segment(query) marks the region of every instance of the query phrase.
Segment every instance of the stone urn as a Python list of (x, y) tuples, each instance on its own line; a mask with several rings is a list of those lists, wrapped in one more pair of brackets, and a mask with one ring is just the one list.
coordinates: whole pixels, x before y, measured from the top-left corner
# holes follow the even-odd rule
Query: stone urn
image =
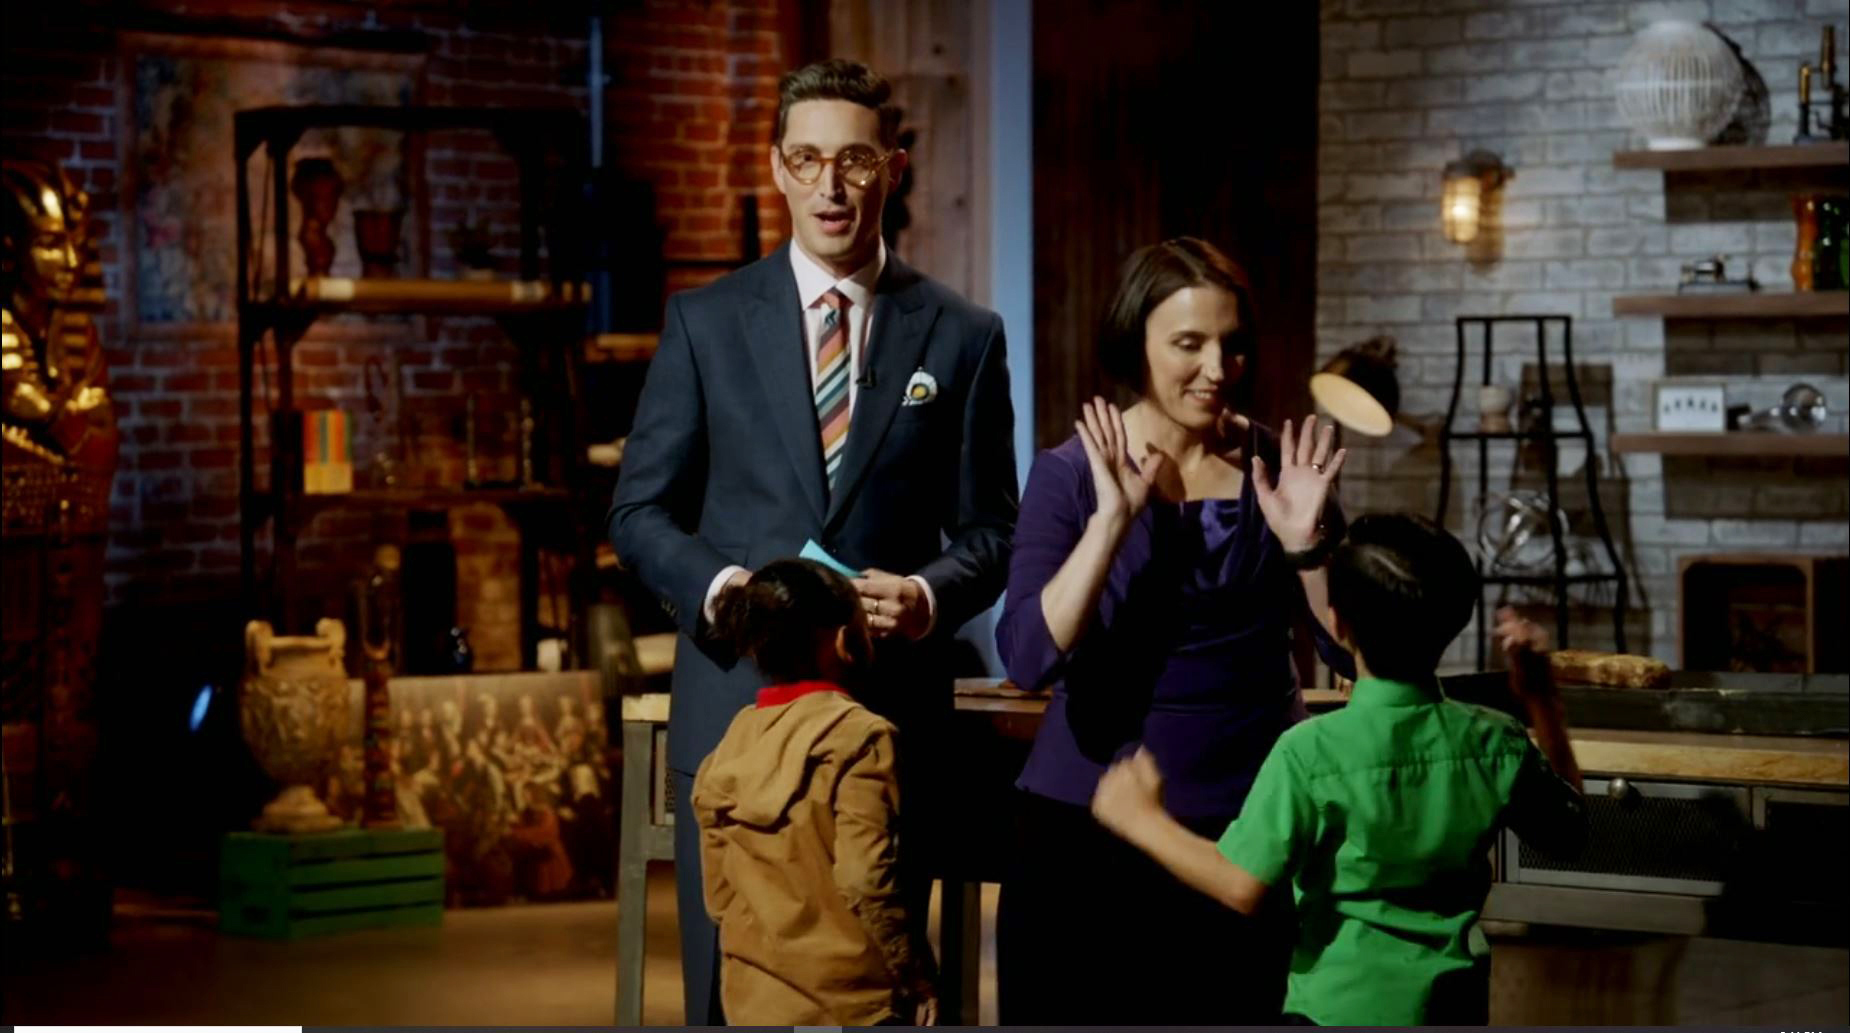
[(340, 828), (344, 822), (329, 812), (312, 787), (322, 782), (342, 743), (350, 720), (348, 680), (343, 661), (346, 633), (342, 622), (324, 618), (317, 623), (314, 636), (276, 636), (267, 621), (251, 621), (246, 628), (247, 667), (239, 710), (244, 737), (262, 769), (285, 786), (252, 825), (260, 831), (288, 833), (322, 832)]

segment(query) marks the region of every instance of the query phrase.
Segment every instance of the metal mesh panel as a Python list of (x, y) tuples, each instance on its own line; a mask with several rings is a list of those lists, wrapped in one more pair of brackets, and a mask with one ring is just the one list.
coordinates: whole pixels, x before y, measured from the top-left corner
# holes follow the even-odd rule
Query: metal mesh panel
[(652, 766), (652, 779), (655, 789), (655, 799), (652, 818), (656, 825), (673, 825), (675, 821), (675, 811), (676, 803), (673, 777), (669, 773), (666, 761), (668, 753), (666, 727), (659, 727), (654, 732), (654, 762)]
[(1518, 861), (1523, 869), (1722, 882), (1729, 875), (1751, 830), (1749, 820), (1735, 796), (1715, 793), (1689, 798), (1645, 794), (1621, 800), (1593, 792), (1587, 798), (1590, 833), (1587, 846), (1577, 857), (1566, 859), (1551, 857), (1522, 842)]

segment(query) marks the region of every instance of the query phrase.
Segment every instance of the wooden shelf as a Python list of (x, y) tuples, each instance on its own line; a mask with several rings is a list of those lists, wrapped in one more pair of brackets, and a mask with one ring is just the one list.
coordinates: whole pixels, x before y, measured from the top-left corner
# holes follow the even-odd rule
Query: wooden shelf
[[(388, 689), (423, 689), (435, 696), (452, 694), (473, 699), (479, 694), (486, 693), (512, 699), (523, 693), (555, 693), (601, 692), (601, 674), (594, 670), (568, 670), (556, 672), (530, 671), (507, 671), (444, 675), (393, 675), (388, 682)], [(363, 679), (349, 679), (350, 689), (359, 690), (364, 686)]]
[(1624, 169), (1657, 169), (1665, 171), (1707, 171), (1785, 168), (1825, 168), (1850, 166), (1850, 140), (1816, 144), (1756, 146), (1726, 146), (1674, 151), (1633, 150), (1616, 152), (1613, 157), (1614, 167)]
[(399, 313), (511, 313), (569, 309), (589, 303), (592, 288), (584, 283), (554, 285), (550, 282), (507, 280), (482, 281), (427, 279), (312, 277), (296, 282), (287, 299), (280, 304), (282, 308), (320, 312)]
[(609, 333), (596, 335), (586, 341), (586, 361), (591, 363), (612, 362), (645, 361), (652, 358), (659, 345), (659, 335), (651, 333)]
[(1659, 432), (1614, 434), (1609, 445), (1614, 452), (1693, 456), (1850, 457), (1850, 435), (1826, 433), (1788, 433), (1757, 431), (1732, 432)]
[(358, 490), (349, 492), (302, 494), (296, 496), (297, 511), (305, 517), (324, 510), (342, 508), (446, 509), (481, 503), (512, 507), (530, 504), (555, 504), (572, 500), (571, 492), (553, 488), (529, 489), (414, 489)]
[(1801, 292), (1764, 292), (1621, 295), (1613, 298), (1613, 316), (1660, 316), (1670, 318), (1712, 319), (1719, 318), (1822, 318), (1850, 316), (1850, 290)]

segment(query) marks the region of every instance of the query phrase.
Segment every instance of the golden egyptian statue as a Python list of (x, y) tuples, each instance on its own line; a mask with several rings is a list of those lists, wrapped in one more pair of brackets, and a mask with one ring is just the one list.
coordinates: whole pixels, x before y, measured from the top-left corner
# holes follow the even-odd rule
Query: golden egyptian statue
[(102, 617), (108, 504), (119, 442), (93, 317), (104, 297), (86, 210), (88, 200), (54, 164), (8, 157), (0, 160), (0, 431), (0, 587), (5, 591), (0, 626), (0, 792), (5, 814), (0, 870), (6, 920), (66, 930), (72, 939), (94, 939), (107, 919), (109, 893), (94, 827), (97, 817), (92, 786), (97, 739), (94, 687)]
[(113, 413), (104, 385), (104, 363), (91, 317), (102, 301), (100, 267), (94, 260), (86, 213), (88, 199), (56, 166), (7, 158), (0, 167), (6, 193), (0, 207), (0, 340), (0, 373), (3, 377), (5, 462), (8, 467), (29, 457), (52, 466), (114, 469), (116, 442)]

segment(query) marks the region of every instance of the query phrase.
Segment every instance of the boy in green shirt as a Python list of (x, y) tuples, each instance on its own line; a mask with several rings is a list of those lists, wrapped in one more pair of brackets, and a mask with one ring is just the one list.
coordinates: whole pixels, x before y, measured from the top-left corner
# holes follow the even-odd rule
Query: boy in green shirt
[(1282, 735), (1258, 774), (1241, 813), (1216, 844), (1171, 819), (1160, 804), (1160, 774), (1147, 751), (1119, 761), (1103, 777), (1092, 803), (1097, 820), (1227, 907), (1251, 914), (1270, 887), (1292, 879), (1300, 924), (1284, 1009), (1290, 1019), (1325, 1025), (1450, 1025), (1487, 1022), (1489, 957), (1477, 920), (1489, 888), (1491, 837), (1506, 824), (1532, 845), (1555, 854), (1577, 852), (1587, 833), (1580, 778), (1548, 667), (1544, 632), (1506, 608), (1498, 612), (1497, 636), (1511, 659), (1512, 689), (1528, 710), (1539, 752), (1521, 723), (1499, 712), (1446, 700), (1434, 673), (1440, 657), (1469, 619), (1479, 587), (1475, 568), (1462, 544), (1428, 520), (1400, 515), (1369, 515), (1356, 520), (1330, 560), (1329, 598), (1337, 629), (1355, 655), (1359, 678), (1346, 708), (1301, 723)]

